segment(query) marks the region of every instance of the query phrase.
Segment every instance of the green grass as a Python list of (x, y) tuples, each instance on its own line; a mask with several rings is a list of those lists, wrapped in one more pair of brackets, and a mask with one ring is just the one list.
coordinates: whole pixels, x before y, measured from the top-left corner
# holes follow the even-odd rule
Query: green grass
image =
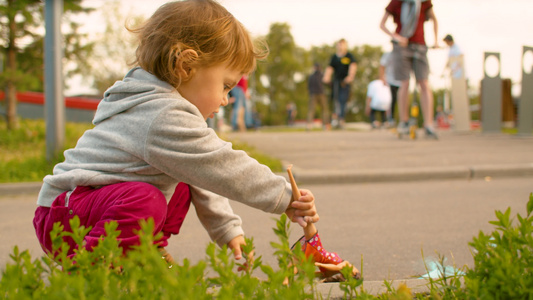
[[(8, 183), (41, 181), (44, 176), (52, 173), (54, 165), (64, 160), (63, 151), (75, 146), (79, 138), (86, 130), (90, 129), (94, 126), (89, 123), (66, 123), (65, 132), (65, 147), (50, 163), (46, 159), (46, 146), (45, 123), (43, 120), (38, 120), (20, 119), (18, 129), (8, 131), (5, 122), (0, 122), (0, 171), (0, 183)], [(235, 149), (245, 150), (252, 157), (271, 168), (272, 172), (279, 172), (283, 171), (282, 165), (280, 161), (265, 154), (261, 153), (254, 148), (244, 143), (238, 142), (233, 144)]]
[(237, 141), (231, 141), (234, 149), (241, 150), (245, 151), (248, 155), (254, 158), (261, 163), (267, 166), (274, 172), (283, 172), (283, 166), (280, 160), (269, 156), (258, 151), (253, 147), (243, 142)]
[[(44, 176), (51, 173), (54, 165), (63, 160), (62, 150), (51, 163), (46, 160), (46, 145), (45, 124), (43, 120), (38, 120), (20, 119), (18, 128), (14, 130), (8, 131), (5, 122), (0, 123), (0, 130), (2, 133), (0, 136), (0, 169), (4, 171), (0, 173), (0, 183), (17, 182), (41, 181)], [(65, 129), (65, 150), (69, 148), (74, 147), (78, 139), (86, 130), (90, 129), (93, 125), (89, 123), (67, 123)]]

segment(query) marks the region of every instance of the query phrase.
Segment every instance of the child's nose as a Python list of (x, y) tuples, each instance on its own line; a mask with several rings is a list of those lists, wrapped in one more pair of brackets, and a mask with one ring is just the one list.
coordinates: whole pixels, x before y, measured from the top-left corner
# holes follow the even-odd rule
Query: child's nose
[(225, 95), (224, 95), (222, 103), (222, 106), (227, 106), (229, 103), (228, 94), (227, 94)]

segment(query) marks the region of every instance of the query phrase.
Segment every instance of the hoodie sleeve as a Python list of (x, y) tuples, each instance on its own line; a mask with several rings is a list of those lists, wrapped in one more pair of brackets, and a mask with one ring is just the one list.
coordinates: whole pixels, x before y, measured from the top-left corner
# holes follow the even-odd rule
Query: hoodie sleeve
[(198, 218), (208, 233), (211, 239), (221, 246), (225, 245), (234, 238), (240, 235), (244, 235), (244, 232), (241, 226), (242, 222), (241, 218), (233, 212), (228, 199), (197, 187), (190, 186), (192, 201), (197, 213)]
[(286, 210), (292, 197), (290, 185), (283, 177), (275, 175), (267, 166), (262, 165), (242, 151), (232, 149), (232, 144), (219, 139), (212, 129), (208, 128), (199, 111), (185, 99), (181, 101), (175, 99), (164, 108), (153, 122), (149, 129), (145, 145), (145, 159), (153, 166), (172, 177), (178, 180), (227, 198), (270, 213), (281, 214)]

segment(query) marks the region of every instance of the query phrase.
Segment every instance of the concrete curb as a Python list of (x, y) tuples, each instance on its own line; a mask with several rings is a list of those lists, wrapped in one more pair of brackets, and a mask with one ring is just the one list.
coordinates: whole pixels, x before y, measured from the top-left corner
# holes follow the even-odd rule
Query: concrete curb
[(0, 195), (4, 195), (25, 194), (29, 194), (33, 193), (37, 194), (40, 190), (42, 185), (42, 182), (24, 182), (22, 183), (0, 183)]
[(525, 164), (518, 164), (496, 165), (483, 165), (479, 166), (471, 167), (471, 177), (474, 178), (497, 177), (512, 177), (529, 176), (533, 176), (533, 163), (527, 163)]
[[(406, 286), (410, 289), (413, 294), (422, 293), (428, 293), (429, 289), (428, 285), (429, 281), (426, 279), (403, 279), (401, 280), (395, 280), (390, 283), (391, 287), (395, 290), (402, 284)], [(316, 287), (317, 293), (321, 295), (326, 299), (345, 299), (344, 292), (340, 287), (340, 283), (319, 283)], [(388, 292), (387, 288), (384, 284), (384, 281), (367, 281), (369, 282), (364, 282), (362, 287), (366, 293), (371, 294), (375, 296)], [(359, 287), (357, 291), (361, 291), (361, 287)]]
[(470, 175), (470, 170), (466, 167), (445, 167), (443, 168), (419, 168), (363, 170), (338, 172), (336, 171), (321, 171), (315, 170), (309, 171), (299, 170), (295, 168), (294, 173), (295, 178), (299, 183), (312, 184), (352, 183), (392, 182), (405, 181), (431, 180), (442, 179), (468, 179)]
[[(510, 177), (524, 177), (533, 176), (533, 163), (528, 163), (524, 164), (486, 165), (473, 166), (469, 167), (465, 166), (455, 166), (432, 168), (432, 167), (385, 169), (342, 171), (329, 171), (309, 170), (293, 167), (293, 173), (295, 178), (299, 184), (348, 184), (383, 182), (400, 182), (413, 181), (436, 180), (459, 179), (469, 180), (476, 179)], [(0, 183), (0, 195), (26, 194), (31, 193), (38, 193), (43, 182), (25, 182), (23, 183)], [(286, 172), (276, 174), (288, 178)]]
[(473, 179), (481, 179), (489, 177), (520, 177), (533, 176), (533, 163), (527, 164), (487, 165), (473, 166), (469, 167), (465, 166), (456, 166), (433, 168), (429, 167), (413, 168), (387, 169), (364, 170), (350, 171), (329, 171), (305, 170), (297, 168), (293, 168), (294, 176), (298, 183), (305, 184), (365, 183), (380, 182), (401, 182), (412, 181), (435, 180), (458, 179), (470, 180)]

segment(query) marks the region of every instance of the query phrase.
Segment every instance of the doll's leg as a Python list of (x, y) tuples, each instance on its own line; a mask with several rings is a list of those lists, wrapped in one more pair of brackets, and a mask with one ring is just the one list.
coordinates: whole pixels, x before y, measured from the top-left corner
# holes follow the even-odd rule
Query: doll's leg
[[(304, 234), (291, 248), (292, 249), (299, 244), (306, 257), (312, 256), (316, 266), (318, 266), (323, 276), (330, 279), (338, 281), (344, 277), (340, 274), (340, 270), (345, 265), (352, 265), (348, 262), (343, 260), (335, 253), (326, 251), (322, 245), (320, 237), (314, 223), (308, 223), (307, 226), (303, 228)], [(292, 189), (293, 196), (294, 200), (300, 197), (300, 193), (292, 173), (292, 165), (289, 165), (287, 169), (288, 174)], [(352, 273), (355, 278), (360, 278), (360, 273), (356, 268), (352, 266)]]

